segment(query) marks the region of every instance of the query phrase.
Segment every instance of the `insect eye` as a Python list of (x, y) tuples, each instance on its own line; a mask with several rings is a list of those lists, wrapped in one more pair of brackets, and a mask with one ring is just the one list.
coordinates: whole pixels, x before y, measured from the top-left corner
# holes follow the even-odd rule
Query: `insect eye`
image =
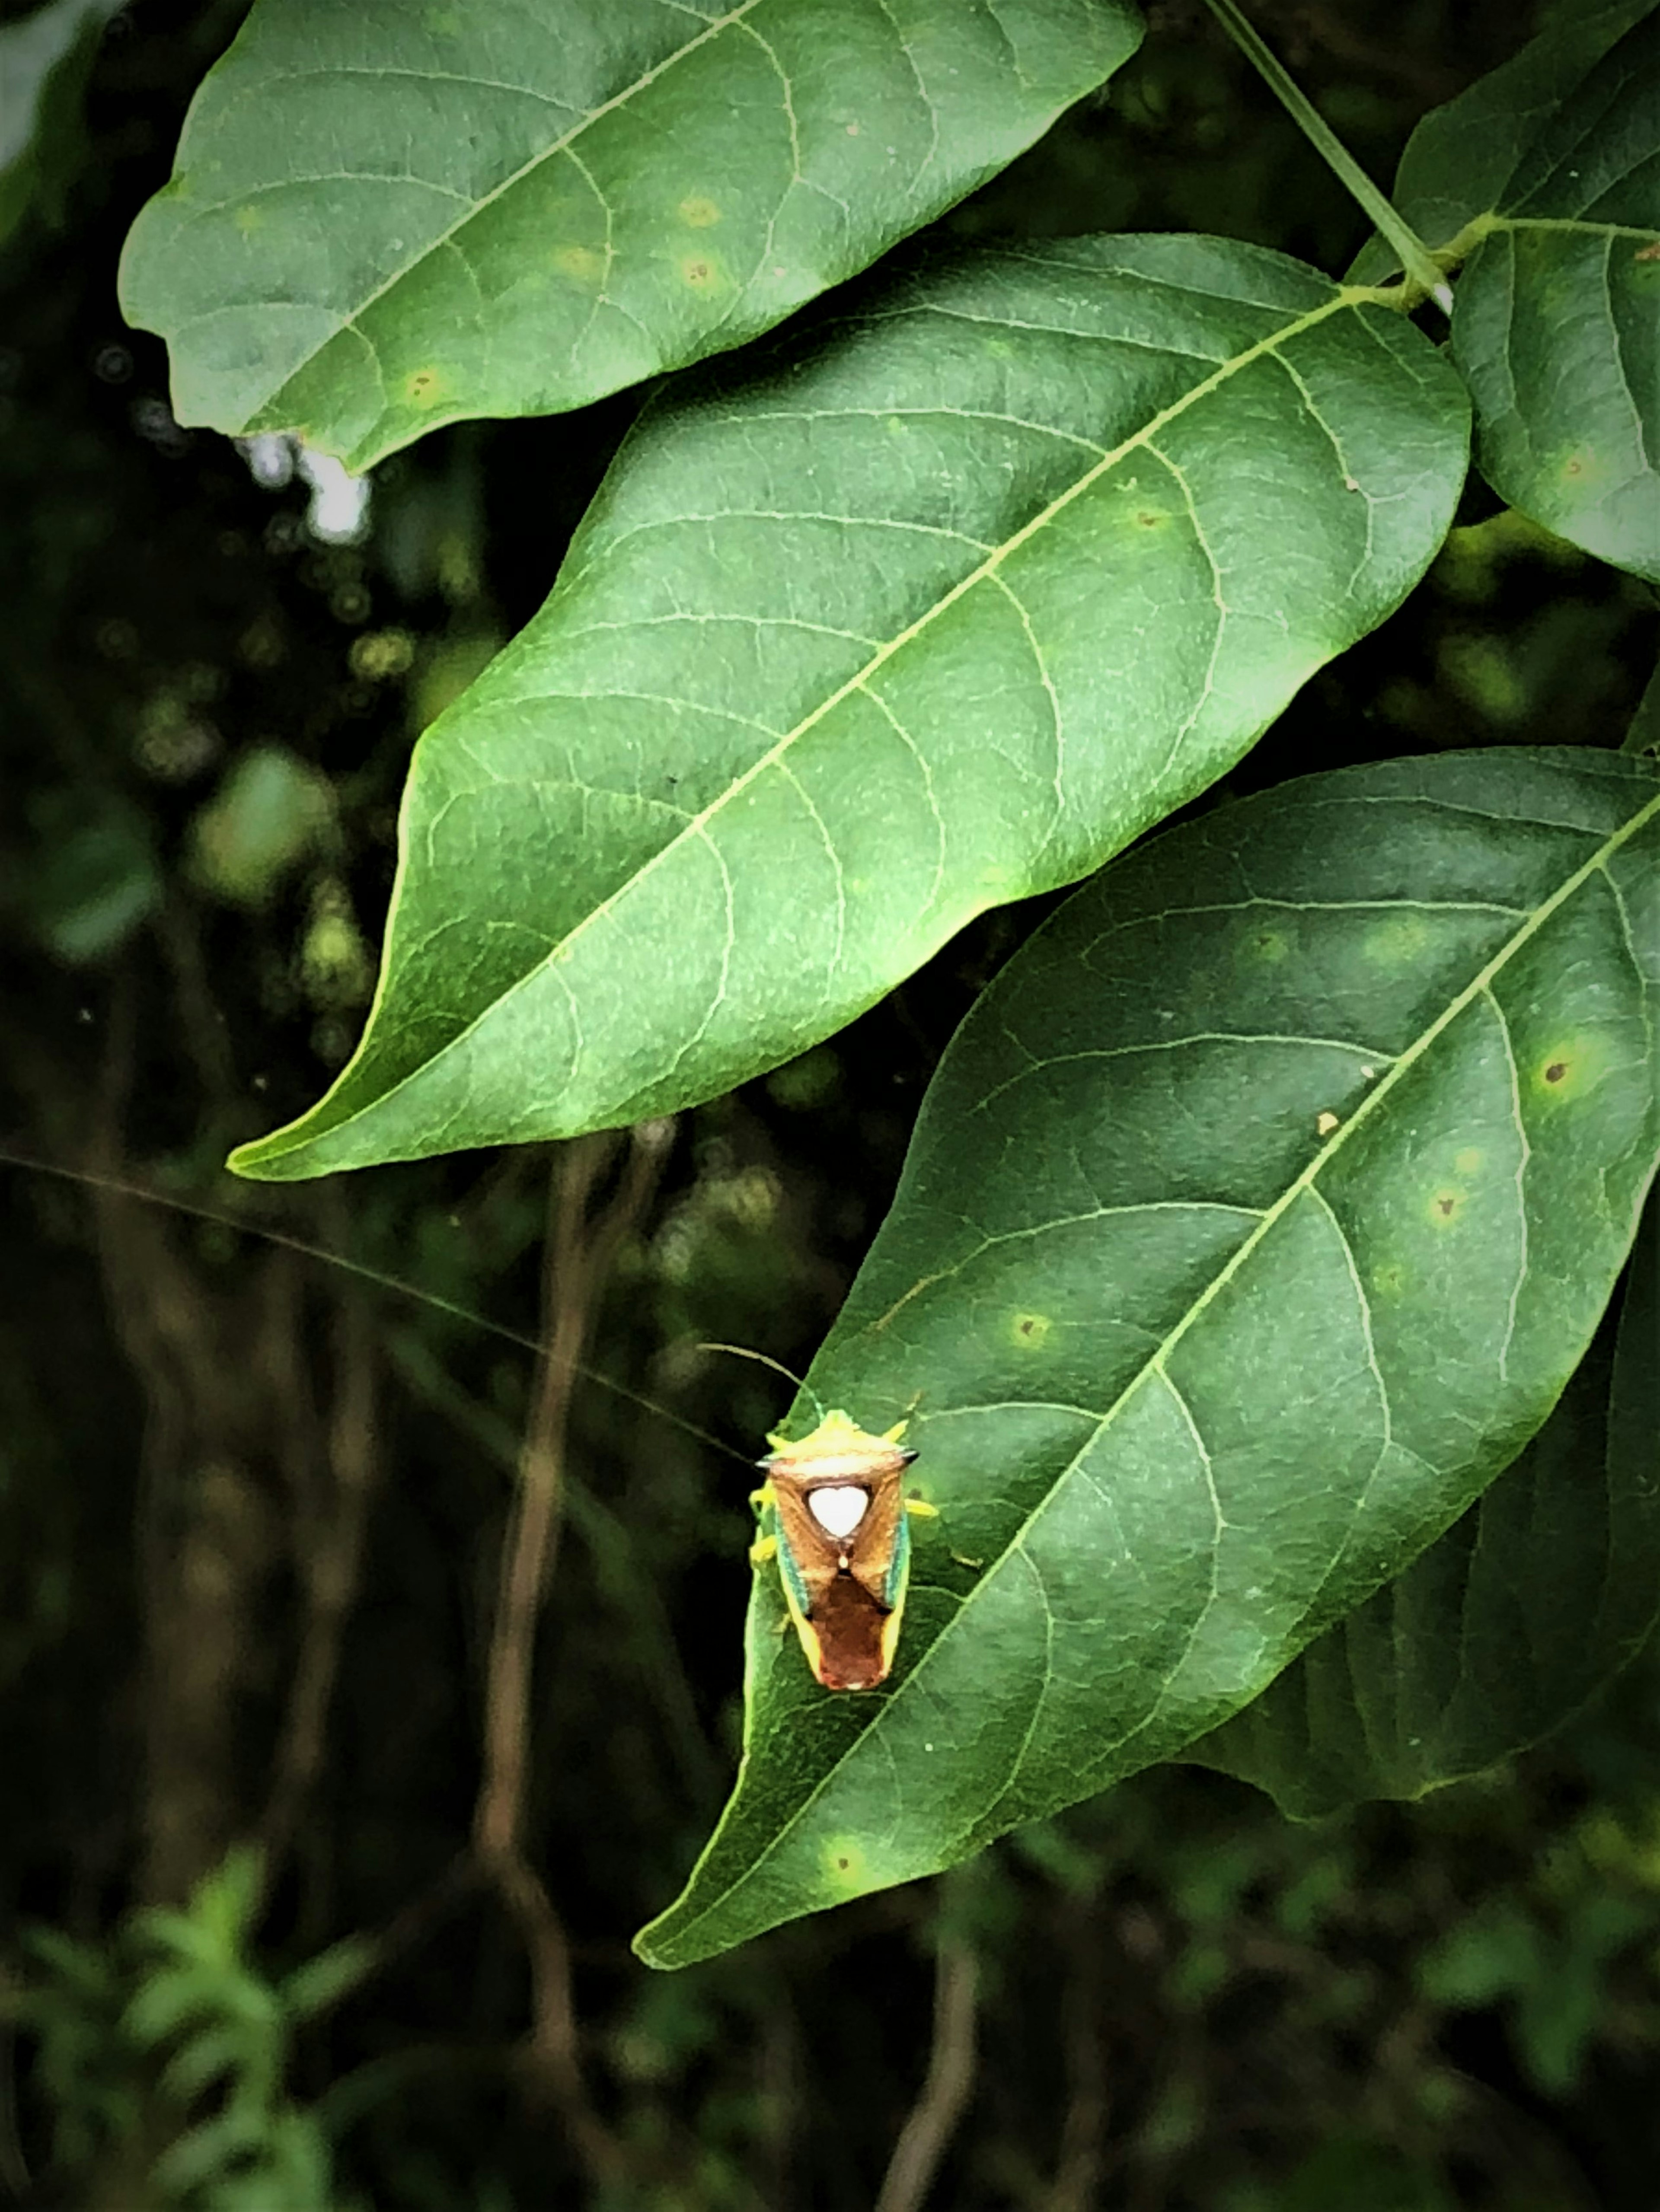
[(827, 1534), (839, 1540), (853, 1534), (862, 1521), (870, 1504), (869, 1492), (860, 1486), (849, 1484), (823, 1486), (810, 1492), (806, 1503), (812, 1517)]

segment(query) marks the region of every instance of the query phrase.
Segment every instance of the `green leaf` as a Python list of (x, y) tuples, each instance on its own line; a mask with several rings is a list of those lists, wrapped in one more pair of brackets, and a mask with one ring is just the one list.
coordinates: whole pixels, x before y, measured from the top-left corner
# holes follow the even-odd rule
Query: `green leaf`
[(1475, 404), (1479, 466), (1500, 495), (1571, 542), (1652, 582), (1660, 582), (1660, 13), (1633, 27), (1590, 74), (1529, 147), (1503, 188), (1456, 289), (1451, 346)]
[(237, 433), (293, 429), (361, 470), (444, 422), (562, 410), (750, 338), (866, 265), (1003, 167), (1135, 50), (1142, 27), (1128, 0), (574, 0), (538, 9), (504, 0), (416, 8), (398, 0), (258, 0), (240, 34), (203, 84), (186, 121), (173, 179), (138, 216), (123, 260), (119, 289), (128, 320), (168, 339), (178, 418)]
[(1311, 672), (1397, 605), (1444, 538), (1465, 468), (1466, 411), (1456, 378), (1408, 323), (1285, 258), (1232, 242), (1101, 238), (965, 255), (890, 274), (768, 349), (762, 365), (677, 387), (624, 444), (541, 615), (421, 741), (404, 802), (401, 860), (378, 1000), (356, 1057), (310, 1115), (235, 1155), (238, 1171), (282, 1179), (468, 1146), (567, 1135), (684, 1107), (790, 1058), (864, 1010), (986, 907), (1077, 879), (1231, 765)]
[(775, 1572), (757, 1577), (748, 1632), (745, 1752), (735, 1795), (684, 1897), (638, 1940), (652, 1964), (685, 1965), (796, 1915), (956, 1863), (1002, 1832), (1179, 1752), (1259, 1693), (1304, 1645), (1402, 1568), (1467, 1507), (1541, 1424), (1584, 1352), (1629, 1247), (1660, 1138), (1652, 1046), (1660, 985), (1660, 781), (1620, 754), (1516, 750), (1386, 763), (1297, 782), (1150, 842), (1071, 899), (1004, 969), (950, 1047), (926, 1102), (897, 1198), (810, 1378), (819, 1397), (878, 1428), (911, 1407), (921, 1486), (941, 1516), (921, 1525), (898, 1666), (884, 1692), (839, 1696), (818, 1690), (788, 1639)]
[(373, 1942), (359, 1937), (347, 1937), (305, 1961), (284, 1978), (279, 1991), (283, 2009), (293, 2018), (302, 2021), (330, 2008), (366, 1977), (375, 1963), (377, 1954)]
[(1649, 1637), (1660, 1601), (1660, 1199), (1651, 1197), (1635, 1248), (1616, 1342), (1611, 1316), (1542, 1430), (1468, 1512), (1405, 1571), (1312, 1645), (1252, 1705), (1184, 1755), (1261, 1786), (1289, 1816), (1310, 1819), (1366, 1798), (1413, 1798), (1509, 1758), (1562, 1724), (1627, 1664)]
[[(1605, 53), (1631, 27), (1654, 11), (1655, 0), (1577, 0), (1509, 61), (1482, 76), (1456, 98), (1427, 113), (1414, 128), (1403, 152), (1390, 197), (1397, 210), (1432, 249), (1447, 248), (1475, 220), (1491, 215), (1529, 145)], [(1348, 272), (1353, 282), (1381, 284), (1400, 264), (1386, 240), (1375, 237), (1364, 247)]]
[[(1566, 15), (1514, 59), (1421, 122), (1405, 151), (1394, 198), (1428, 244), (1469, 257), (1456, 289), (1451, 350), (1475, 403), (1478, 465), (1506, 501), (1582, 548), (1652, 581), (1660, 581), (1660, 480), (1653, 457), (1660, 445), (1660, 11), (1648, 0)], [(1393, 262), (1389, 250), (1374, 240), (1353, 272), (1375, 281)]]

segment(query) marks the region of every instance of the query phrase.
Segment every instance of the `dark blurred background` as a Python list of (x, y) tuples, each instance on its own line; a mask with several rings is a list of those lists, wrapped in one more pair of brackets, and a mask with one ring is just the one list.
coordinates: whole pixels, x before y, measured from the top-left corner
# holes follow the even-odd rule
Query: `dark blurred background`
[[(348, 1055), (371, 991), (410, 743), (538, 604), (638, 395), (560, 419), (451, 428), (382, 467), (359, 532), (331, 543), (329, 505), (282, 460), (173, 423), (162, 349), (122, 326), (113, 283), (125, 228), (167, 173), (186, 100), (242, 19), (244, 0), (139, 0), (78, 40), (52, 77), (36, 138), (0, 179), (0, 2200), (37, 2208), (524, 2212), (544, 2205), (867, 2212), (930, 2067), (973, 2066), (930, 2204), (1137, 2212), (1652, 2212), (1660, 2134), (1660, 1672), (1645, 1662), (1552, 1746), (1430, 1801), (1298, 1828), (1250, 1790), (1194, 1769), (1160, 1770), (1000, 1847), (959, 1876), (876, 1897), (674, 1978), (640, 1967), (627, 1939), (679, 1887), (735, 1765), (751, 1456), (789, 1391), (765, 1370), (696, 1349), (719, 1338), (805, 1366), (883, 1212), (922, 1090), (954, 1024), (1037, 914), (992, 915), (832, 1044), (645, 1139), (450, 1159), (281, 1189), (234, 1184), (225, 1151), (307, 1104)], [(1653, 595), (1506, 514), (1475, 484), (1446, 552), (1397, 617), (1317, 678), (1210, 803), (1307, 769), (1450, 746), (1618, 742), (1657, 649)], [(962, 234), (1193, 228), (1262, 240), (1341, 273), (1365, 226), (1198, 5), (1160, 5), (1138, 59), (952, 220)], [(550, 1212), (573, 1250), (589, 1379), (572, 1393), (559, 1545), (539, 1630), (515, 1808), (541, 1903), (471, 1858), (499, 1571), (526, 1431), (567, 1413), (509, 1333), (542, 1334)], [(1253, 15), (1371, 172), (1385, 181), (1415, 118), (1515, 50), (1535, 23), (1512, 0), (1262, 0)], [(434, 1307), (270, 1240), (321, 1245), (449, 1303)], [(230, 1216), (246, 1229), (120, 1194), (116, 1183)], [(0, 0), (0, 40), (34, 11)], [(908, 2212), (902, 2161), (882, 2212)]]

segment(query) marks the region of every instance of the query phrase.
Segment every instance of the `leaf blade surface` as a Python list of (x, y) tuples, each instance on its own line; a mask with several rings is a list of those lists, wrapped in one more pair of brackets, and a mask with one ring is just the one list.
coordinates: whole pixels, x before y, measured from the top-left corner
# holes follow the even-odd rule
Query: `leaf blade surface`
[(1529, 145), (1507, 180), (1456, 292), (1451, 345), (1476, 407), (1478, 464), (1500, 496), (1572, 542), (1651, 582), (1660, 582), (1660, 13), (1650, 13), (1604, 55)]
[[(1456, 246), (1468, 256), (1455, 289), (1451, 349), (1476, 406), (1478, 465), (1503, 498), (1573, 544), (1653, 582), (1660, 574), (1660, 15), (1652, 0), (1620, 0), (1566, 14), (1514, 58), (1419, 124), (1402, 159), (1395, 201), (1433, 250)], [(1373, 240), (1354, 264), (1353, 276), (1377, 280), (1395, 264), (1387, 246)]]
[(1316, 1642), (1251, 1705), (1185, 1755), (1262, 1787), (1289, 1817), (1310, 1820), (1368, 1798), (1412, 1798), (1498, 1765), (1561, 1727), (1633, 1659), (1652, 1632), (1660, 1595), (1660, 1204), (1651, 1194), (1634, 1249), (1617, 1332), (1612, 1314), (1541, 1431), (1467, 1514), (1404, 1572)]
[(1410, 325), (1280, 256), (1220, 241), (1091, 239), (929, 262), (871, 283), (853, 308), (774, 343), (759, 369), (722, 373), (646, 414), (585, 521), (544, 612), (421, 742), (404, 801), (400, 871), (377, 1004), (358, 1055), (312, 1114), (235, 1156), (243, 1173), (297, 1176), (465, 1145), (561, 1135), (675, 1109), (778, 1064), (861, 1012), (985, 907), (1075, 879), (1231, 765), (1311, 672), (1399, 604), (1443, 538), (1462, 475), (1467, 416), (1456, 378)]
[(563, 410), (751, 337), (868, 263), (1004, 165), (1134, 51), (1141, 24), (1125, 0), (970, 0), (949, 11), (902, 0), (737, 0), (729, 7), (646, 0), (579, 0), (553, 10), (505, 0), (417, 10), (398, 0), (261, 0), (192, 106), (172, 182), (139, 215), (123, 260), (122, 300), (129, 320), (169, 340), (179, 418), (240, 434), (294, 428), (361, 470), (444, 421)]
[(774, 1591), (757, 1581), (748, 1627), (745, 1757), (734, 1799), (682, 1899), (639, 1940), (648, 1961), (678, 1966), (790, 1917), (939, 1867), (1188, 1744), (1259, 1692), (1304, 1644), (1403, 1566), (1464, 1509), (1541, 1423), (1587, 1343), (1629, 1244), (1660, 1135), (1654, 1080), (1660, 785), (1621, 756), (1504, 754), (1391, 763), (1304, 781), (1151, 842), (1068, 902), (1006, 968), (953, 1042), (928, 1097), (897, 1199), (810, 1380), (863, 1421), (893, 1419), (920, 1390), (912, 1434), (950, 1551), (982, 1562), (976, 1573), (921, 1536), (893, 1685), (866, 1699), (825, 1697), (776, 1644)]

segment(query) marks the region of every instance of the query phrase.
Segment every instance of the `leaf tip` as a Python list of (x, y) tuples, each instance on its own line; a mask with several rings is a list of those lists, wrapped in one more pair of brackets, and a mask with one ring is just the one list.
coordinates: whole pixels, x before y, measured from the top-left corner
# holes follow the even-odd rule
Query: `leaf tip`
[(302, 1134), (308, 1115), (234, 1148), (224, 1162), (228, 1171), (245, 1180), (268, 1182), (302, 1180), (328, 1171), (325, 1167), (308, 1162), (313, 1147)]
[(661, 1972), (675, 1972), (693, 1961), (672, 1939), (672, 1925), (679, 1911), (678, 1901), (638, 1931), (630, 1944), (635, 1955), (648, 1967)]

